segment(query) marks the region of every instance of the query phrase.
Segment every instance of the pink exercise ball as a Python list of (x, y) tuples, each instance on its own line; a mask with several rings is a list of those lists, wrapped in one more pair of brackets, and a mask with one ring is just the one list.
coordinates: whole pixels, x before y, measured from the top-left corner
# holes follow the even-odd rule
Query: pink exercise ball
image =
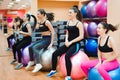
[(102, 1), (106, 1), (107, 3), (107, 0), (100, 0)]
[[(79, 52), (75, 54), (75, 55), (71, 57), (72, 66), (71, 77), (75, 79), (85, 77), (85, 75), (80, 66), (82, 62), (88, 61), (90, 59), (88, 57), (84, 52), (80, 51)], [(63, 54), (60, 58), (60, 63), (59, 67), (60, 65), (60, 71), (64, 74), (62, 75), (66, 76), (66, 72), (65, 59), (65, 54)]]
[(88, 28), (88, 24), (89, 23), (85, 22), (83, 24), (84, 29), (84, 33), (85, 37), (88, 37), (88, 33), (87, 28)]
[(10, 17), (8, 17), (7, 20), (8, 23), (12, 22), (13, 19)]
[(96, 9), (95, 8), (97, 16), (102, 17), (106, 17), (107, 15), (107, 2), (105, 0), (101, 0), (97, 2), (95, 7)]

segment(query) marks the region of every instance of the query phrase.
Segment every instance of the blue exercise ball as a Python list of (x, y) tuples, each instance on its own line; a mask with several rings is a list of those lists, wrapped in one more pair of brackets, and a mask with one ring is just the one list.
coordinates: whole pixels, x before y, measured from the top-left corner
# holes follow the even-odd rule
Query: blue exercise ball
[(86, 10), (87, 6), (88, 5), (84, 5), (81, 9), (81, 12), (83, 16), (83, 18), (87, 18), (88, 17), (87, 14)]
[[(88, 80), (104, 80), (102, 76), (100, 74), (97, 69), (93, 68), (89, 70), (88, 76)], [(109, 71), (108, 73), (112, 79), (113, 80), (120, 80), (120, 67), (117, 67), (119, 68)]]
[(88, 80), (104, 80), (101, 76), (96, 68), (91, 68), (89, 71), (88, 76)]
[(86, 52), (88, 56), (97, 56), (97, 47), (98, 45), (97, 40), (93, 39), (87, 39), (85, 47), (85, 52)]
[(94, 22), (90, 22), (88, 25), (87, 29), (88, 33), (89, 36), (93, 37), (97, 37), (98, 36), (97, 33), (97, 24)]

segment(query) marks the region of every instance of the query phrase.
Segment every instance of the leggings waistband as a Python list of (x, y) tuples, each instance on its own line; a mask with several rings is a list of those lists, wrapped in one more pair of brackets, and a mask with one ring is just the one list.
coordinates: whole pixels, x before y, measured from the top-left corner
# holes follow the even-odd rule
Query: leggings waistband
[(51, 36), (42, 36), (42, 38), (51, 38)]

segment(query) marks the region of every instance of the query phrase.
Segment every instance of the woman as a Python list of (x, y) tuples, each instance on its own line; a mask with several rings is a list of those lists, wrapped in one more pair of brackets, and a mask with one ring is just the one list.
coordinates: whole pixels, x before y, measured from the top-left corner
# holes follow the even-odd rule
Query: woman
[(17, 37), (15, 31), (19, 30), (23, 21), (23, 19), (22, 21), (20, 17), (16, 17), (14, 20), (13, 27), (12, 26), (13, 30), (12, 28), (13, 33), (14, 34), (12, 34), (7, 38), (8, 48), (6, 49), (7, 51), (11, 50), (10, 45), (10, 39), (15, 39), (17, 42)]
[(65, 44), (59, 48), (53, 53), (52, 58), (52, 69), (48, 75), (46, 76), (50, 77), (52, 76), (56, 73), (57, 61), (57, 57), (62, 55), (62, 54), (66, 53), (65, 56), (65, 61), (66, 65), (67, 75), (65, 78), (65, 80), (72, 80), (71, 76), (70, 78), (72, 66), (70, 59), (70, 57), (71, 57), (79, 51), (80, 47), (80, 42), (83, 38), (84, 34), (83, 26), (81, 20), (82, 22), (82, 17), (81, 12), (77, 9), (79, 8), (73, 7), (69, 9), (69, 21), (67, 23), (66, 36), (65, 40)]
[[(32, 29), (31, 30), (30, 20), (31, 16), (34, 18), (35, 22), (36, 22), (36, 19), (33, 15), (27, 14), (26, 14), (23, 19), (24, 23), (23, 22), (20, 32), (19, 30), (19, 34), (22, 34), (23, 35), (23, 39), (18, 42), (17, 43), (13, 45), (12, 50), (13, 48), (13, 53), (14, 57), (13, 61), (11, 63), (12, 65), (15, 61), (16, 63), (16, 51), (18, 55), (18, 63), (16, 67), (15, 68), (15, 69), (19, 69), (22, 68), (23, 64), (21, 62), (22, 54), (21, 49), (22, 49), (31, 44), (32, 39), (31, 35)], [(36, 24), (36, 23), (35, 24), (34, 22), (34, 27)]]
[(111, 31), (115, 31), (117, 29), (111, 25), (110, 25), (105, 22), (100, 22), (102, 23), (99, 23), (97, 28), (97, 32), (99, 36), (98, 41), (98, 58), (97, 60), (93, 60), (86, 62), (85, 62), (81, 64), (81, 68), (82, 68), (86, 75), (88, 75), (88, 73), (89, 69), (95, 67), (93, 68), (97, 68), (97, 69), (101, 75), (104, 79), (105, 80), (112, 80), (109, 74), (108, 75), (108, 71), (112, 70), (118, 67), (119, 67), (119, 65), (117, 61), (118, 53), (118, 51), (115, 45), (115, 41), (114, 40), (108, 33), (108, 31), (113, 30)]
[(7, 35), (8, 33), (8, 28), (7, 30), (8, 25), (7, 21), (7, 17), (3, 17), (3, 25), (2, 23), (4, 35)]
[(34, 62), (33, 53), (35, 55), (35, 59), (36, 63), (34, 70), (31, 72), (35, 73), (39, 71), (42, 67), (42, 65), (40, 63), (40, 54), (42, 53), (39, 53), (40, 51), (46, 49), (47, 48), (51, 48), (53, 44), (54, 40), (54, 30), (52, 25), (50, 21), (55, 20), (53, 19), (54, 17), (52, 13), (47, 14), (44, 9), (39, 9), (38, 12), (37, 16), (39, 21), (37, 25), (37, 27), (41, 33), (42, 37), (42, 39), (36, 42), (31, 46), (29, 48), (30, 57), (30, 61), (27, 66), (26, 69), (29, 69), (33, 64), (34, 66)]

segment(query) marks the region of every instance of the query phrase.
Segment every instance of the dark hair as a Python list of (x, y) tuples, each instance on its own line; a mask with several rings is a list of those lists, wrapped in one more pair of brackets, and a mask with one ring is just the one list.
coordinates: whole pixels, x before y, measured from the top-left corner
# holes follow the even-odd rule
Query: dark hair
[(76, 18), (80, 21), (82, 21), (82, 17), (83, 19), (81, 11), (79, 10), (77, 5), (75, 5), (71, 8), (69, 9), (72, 9), (76, 14), (77, 12)]
[(34, 15), (30, 15), (32, 16), (34, 20), (34, 24), (32, 26), (32, 30), (34, 30), (36, 26), (37, 22), (37, 20), (35, 16)]
[(117, 29), (117, 25), (115, 28), (112, 24), (109, 24), (105, 22), (100, 22), (100, 24), (102, 24), (104, 29), (107, 29), (105, 33), (108, 33), (109, 30), (114, 31), (118, 30)]
[(3, 16), (3, 21), (7, 21), (7, 17), (5, 16)]
[(47, 17), (47, 20), (52, 21), (54, 20), (54, 13), (46, 13), (44, 9), (40, 9), (37, 11)]
[(31, 15), (30, 14), (26, 14), (26, 16), (28, 19), (28, 21), (30, 21)]
[(24, 22), (23, 19), (19, 18), (21, 17), (16, 17), (14, 20), (14, 22), (16, 22), (20, 21), (20, 24), (16, 26), (18, 27), (16, 29), (20, 28), (23, 22)]
[(74, 8), (75, 6), (78, 10), (78, 6), (77, 5), (73, 5)]
[(47, 16), (47, 20), (52, 21), (54, 21), (54, 13), (47, 13), (46, 16)]
[(26, 14), (26, 16), (28, 19), (29, 22), (32, 16), (34, 20), (34, 24), (32, 25), (31, 26), (32, 30), (34, 30), (36, 26), (37, 22), (37, 20), (35, 16), (34, 15)]

